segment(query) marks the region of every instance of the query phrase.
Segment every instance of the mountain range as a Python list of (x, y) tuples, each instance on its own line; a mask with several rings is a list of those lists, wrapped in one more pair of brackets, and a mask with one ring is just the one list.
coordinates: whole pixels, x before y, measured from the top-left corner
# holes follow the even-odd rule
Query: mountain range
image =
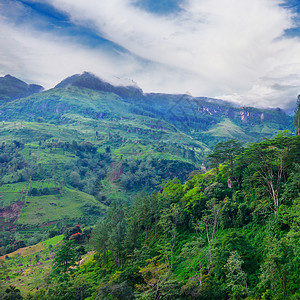
[(111, 202), (130, 202), (137, 193), (144, 189), (145, 192), (160, 189), (163, 183), (177, 176), (183, 183), (192, 172), (202, 172), (209, 167), (207, 156), (217, 142), (235, 139), (245, 144), (272, 137), (282, 130), (293, 130), (291, 117), (280, 109), (261, 109), (250, 107), (239, 107), (228, 102), (216, 99), (186, 95), (145, 93), (136, 85), (112, 84), (104, 81), (90, 73), (86, 72), (66, 78), (52, 89), (46, 90), (37, 85), (29, 85), (22, 81), (9, 75), (0, 78), (0, 230), (0, 249), (3, 255), (15, 249), (8, 248), (17, 240), (22, 240), (27, 246), (40, 241), (45, 233), (55, 229), (61, 231), (67, 223), (81, 222), (80, 224), (92, 225), (105, 214), (106, 208)]
[(163, 123), (167, 126), (174, 126), (173, 130), (184, 133), (196, 141), (205, 143), (209, 148), (218, 141), (231, 138), (236, 138), (244, 142), (253, 142), (263, 138), (272, 136), (281, 130), (292, 130), (292, 118), (280, 109), (261, 109), (249, 107), (240, 107), (225, 101), (203, 97), (194, 97), (187, 95), (181, 95), (150, 93), (145, 93), (136, 85), (125, 86), (121, 85), (113, 85), (104, 81), (90, 73), (84, 72), (67, 78), (48, 91), (41, 92), (43, 88), (37, 85), (29, 85), (9, 75), (0, 79), (0, 114), (2, 121), (35, 121), (40, 117), (57, 125), (69, 122), (73, 122), (72, 118), (84, 117), (97, 122), (99, 120), (121, 122), (128, 116), (131, 120), (142, 118), (152, 122)]

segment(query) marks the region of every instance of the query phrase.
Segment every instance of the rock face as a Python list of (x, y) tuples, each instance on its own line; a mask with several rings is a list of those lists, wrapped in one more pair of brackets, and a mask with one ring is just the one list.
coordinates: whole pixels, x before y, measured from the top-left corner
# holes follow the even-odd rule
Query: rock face
[[(153, 93), (145, 93), (137, 86), (133, 84), (125, 85), (119, 83), (115, 85), (105, 81), (90, 73), (87, 72), (71, 76), (63, 80), (52, 89), (32, 96), (2, 105), (0, 104), (0, 113), (1, 121), (8, 122), (24, 120), (30, 122), (43, 120), (58, 125), (77, 121), (82, 118), (88, 118), (90, 122), (101, 121), (118, 122), (121, 130), (126, 117), (139, 123), (139, 132), (145, 129), (143, 123), (147, 123), (147, 130), (152, 129), (164, 130), (164, 128), (172, 128), (171, 131), (183, 132), (196, 140), (209, 145), (210, 148), (219, 141), (235, 138), (245, 143), (272, 137), (281, 130), (293, 130), (292, 123), (292, 118), (279, 109), (261, 109), (250, 107), (240, 107), (230, 102), (204, 97), (193, 97), (189, 95)], [(29, 85), (11, 76), (7, 76), (3, 79), (8, 80), (11, 84), (5, 88), (18, 87), (31, 92), (38, 91), (38, 87)]]
[(201, 125), (205, 130), (213, 124), (217, 124), (223, 119), (228, 118), (239, 126), (262, 125), (272, 123), (277, 124), (278, 130), (290, 129), (291, 125), (291, 119), (285, 112), (278, 108), (276, 109), (260, 109), (252, 107), (238, 107), (231, 103), (217, 99), (201, 97), (192, 97), (188, 95), (179, 95), (157, 94), (151, 93), (153, 94), (144, 94), (144, 100), (141, 104), (145, 110), (151, 108), (151, 112), (164, 116), (167, 120), (178, 122), (182, 124), (186, 124), (186, 127), (190, 127), (194, 124)]
[(0, 77), (0, 105), (16, 99), (23, 98), (31, 95), (35, 93), (38, 93), (44, 90), (42, 86), (34, 84), (28, 84), (10, 75), (7, 75), (3, 77)]

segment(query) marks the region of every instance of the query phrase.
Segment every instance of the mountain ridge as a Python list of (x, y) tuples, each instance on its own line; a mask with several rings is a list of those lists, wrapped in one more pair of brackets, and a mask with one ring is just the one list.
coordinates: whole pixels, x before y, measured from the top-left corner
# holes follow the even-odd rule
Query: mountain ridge
[[(41, 233), (58, 227), (59, 233), (63, 230), (59, 223), (94, 225), (96, 221), (104, 216), (107, 205), (113, 202), (130, 203), (135, 195), (144, 189), (147, 193), (161, 188), (161, 184), (176, 177), (182, 182), (186, 181), (191, 172), (204, 172), (209, 166), (208, 156), (216, 143), (236, 139), (245, 144), (272, 137), (281, 130), (292, 129), (292, 119), (280, 110), (265, 110), (248, 107), (236, 107), (229, 103), (202, 97), (194, 98), (189, 95), (182, 95), (143, 93), (141, 89), (134, 87), (130, 90), (123, 87), (119, 89), (89, 74), (68, 77), (55, 88), (3, 103), (0, 108), (0, 250), (4, 255), (23, 245), (11, 243), (7, 232), (13, 235), (12, 241), (23, 240), (27, 246), (33, 243), (32, 231), (36, 242), (40, 241)], [(17, 211), (11, 218), (7, 217), (12, 210)], [(20, 84), (19, 80), (8, 77), (9, 82), (15, 81)]]
[(142, 89), (135, 85), (115, 85), (103, 80), (95, 75), (89, 72), (84, 72), (81, 74), (76, 74), (68, 77), (55, 86), (55, 88), (63, 88), (69, 86), (75, 86), (85, 88), (89, 88), (95, 90), (106, 92), (111, 92), (116, 94), (124, 98), (128, 99), (135, 97), (142, 97), (143, 93)]
[(292, 118), (279, 109), (262, 109), (251, 107), (239, 107), (222, 100), (203, 97), (193, 97), (189, 95), (182, 95), (155, 93), (145, 93), (137, 86), (114, 86), (90, 73), (86, 72), (71, 76), (63, 80), (52, 89), (31, 95), (25, 98), (15, 99), (0, 105), (0, 114), (2, 121), (36, 121), (40, 118), (56, 124), (63, 124), (70, 115), (76, 115), (95, 121), (99, 120), (112, 122), (118, 120), (123, 124), (125, 119), (153, 118), (158, 122), (163, 121), (175, 127), (180, 131), (199, 141), (204, 141), (210, 148), (221, 139), (225, 140), (230, 136), (236, 136), (236, 129), (232, 129), (235, 134), (230, 134), (231, 127), (223, 124), (227, 119), (235, 125), (241, 128), (241, 136), (237, 138), (244, 142), (252, 142), (260, 140), (265, 137), (272, 137), (281, 130), (292, 130)]
[(13, 100), (29, 96), (33, 94), (38, 93), (44, 90), (45, 89), (41, 86), (36, 84), (28, 84), (21, 80), (15, 77), (8, 74), (3, 77), (0, 77), (0, 105)]
[[(64, 88), (70, 86), (75, 86), (100, 91), (113, 93), (125, 99), (132, 99), (134, 98), (139, 99), (144, 97), (148, 98), (165, 96), (172, 98), (176, 97), (177, 99), (182, 98), (199, 101), (204, 101), (222, 105), (229, 105), (234, 107), (245, 108), (251, 107), (260, 110), (272, 111), (279, 110), (286, 111), (280, 108), (258, 107), (243, 105), (217, 98), (198, 96), (193, 96), (186, 94), (175, 94), (155, 92), (149, 92), (145, 93), (134, 81), (124, 83), (118, 78), (119, 83), (115, 82), (115, 83), (102, 79), (98, 76), (90, 72), (85, 71), (80, 74), (75, 74), (67, 77), (54, 86), (54, 88)], [(35, 93), (38, 93), (43, 91), (52, 90), (52, 88), (46, 90), (41, 86), (37, 84), (28, 84), (21, 80), (8, 74), (3, 77), (0, 77), (0, 107), (4, 96), (2, 93), (3, 85), (7, 85), (10, 81), (18, 84), (15, 88), (25, 87), (29, 90), (30, 94), (21, 94), (9, 100), (13, 100), (23, 98)]]

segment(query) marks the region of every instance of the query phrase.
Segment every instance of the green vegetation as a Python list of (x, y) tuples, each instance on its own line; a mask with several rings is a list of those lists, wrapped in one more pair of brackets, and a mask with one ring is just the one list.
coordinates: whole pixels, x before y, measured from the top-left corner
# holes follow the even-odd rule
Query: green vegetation
[(10, 75), (7, 75), (3, 77), (0, 77), (0, 105), (15, 99), (25, 97), (31, 95), (31, 94), (40, 92), (43, 90), (42, 86), (31, 84), (29, 85), (22, 81)]
[[(273, 139), (249, 145), (243, 149), (235, 140), (218, 143), (210, 157), (213, 163), (217, 157), (222, 164), (205, 173), (196, 174), (183, 184), (176, 178), (166, 183), (160, 191), (149, 194), (140, 192), (130, 207), (119, 201), (113, 201), (108, 210), (106, 217), (101, 219), (93, 230), (88, 245), (80, 226), (74, 227), (65, 233), (65, 242), (58, 249), (52, 269), (47, 271), (48, 277), (38, 283), (43, 288), (37, 289), (22, 290), (22, 285), (17, 285), (29, 299), (224, 299), (297, 299), (299, 295), (299, 230), (300, 206), (299, 181), (300, 141), (299, 136), (290, 137), (283, 133)], [(16, 258), (6, 261), (8, 267), (14, 269), (19, 260)], [(95, 250), (94, 254), (85, 255), (85, 249)], [(77, 266), (78, 260), (83, 262)]]
[(35, 245), (20, 249), (8, 255), (4, 263), (4, 257), (0, 257), (0, 260), (5, 268), (1, 277), (2, 281), (6, 279), (10, 286), (18, 286), (18, 289), (24, 294), (28, 294), (33, 289), (37, 289), (43, 286), (47, 277), (51, 271), (55, 253), (60, 247), (62, 243), (63, 236), (61, 235), (45, 240), (45, 241)]
[(98, 214), (100, 214), (103, 208), (105, 212), (105, 206), (100, 203), (96, 201), (94, 197), (85, 193), (78, 191), (67, 189), (56, 195), (40, 196), (39, 195), (38, 200), (36, 196), (26, 197), (25, 200), (26, 204), (23, 208), (19, 217), (18, 224), (42, 224), (47, 222), (51, 222), (56, 220), (60, 220), (66, 218), (71, 218), (75, 216), (79, 217), (83, 216), (86, 212), (86, 208), (94, 206), (95, 211), (94, 212), (96, 215), (98, 208)]
[(300, 95), (298, 95), (297, 103), (297, 107), (295, 111), (294, 120), (294, 124), (296, 135), (300, 135)]
[[(136, 299), (297, 299), (299, 280), (296, 273), (299, 266), (299, 136), (292, 137), (282, 130), (291, 129), (292, 120), (280, 110), (262, 110), (245, 107), (236, 108), (224, 102), (206, 98), (195, 98), (185, 95), (146, 94), (134, 87), (112, 87), (85, 73), (84, 77), (75, 76), (51, 90), (20, 99), (6, 98), (0, 104), (1, 123), (0, 128), (0, 272), (1, 280), (0, 299)], [(272, 137), (279, 132), (275, 139), (266, 139), (260, 143), (249, 143)], [(297, 129), (298, 108), (295, 117), (295, 124)]]

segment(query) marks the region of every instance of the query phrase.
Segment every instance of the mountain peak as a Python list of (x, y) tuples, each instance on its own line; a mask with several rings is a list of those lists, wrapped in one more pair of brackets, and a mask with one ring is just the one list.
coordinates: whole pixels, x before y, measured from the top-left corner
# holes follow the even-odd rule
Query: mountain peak
[(127, 99), (138, 98), (143, 95), (143, 91), (138, 87), (136, 83), (127, 81), (123, 81), (117, 77), (114, 83), (110, 83), (89, 72), (84, 72), (81, 74), (76, 74), (69, 77), (65, 79), (55, 86), (55, 88), (63, 88), (69, 86), (75, 86), (83, 88), (87, 88), (99, 91), (115, 93), (121, 97)]
[(8, 74), (3, 77), (0, 77), (0, 104), (11, 101), (12, 100), (25, 97), (32, 95), (30, 94), (38, 93), (44, 90), (42, 86), (34, 84), (28, 84), (21, 80), (9, 74)]

